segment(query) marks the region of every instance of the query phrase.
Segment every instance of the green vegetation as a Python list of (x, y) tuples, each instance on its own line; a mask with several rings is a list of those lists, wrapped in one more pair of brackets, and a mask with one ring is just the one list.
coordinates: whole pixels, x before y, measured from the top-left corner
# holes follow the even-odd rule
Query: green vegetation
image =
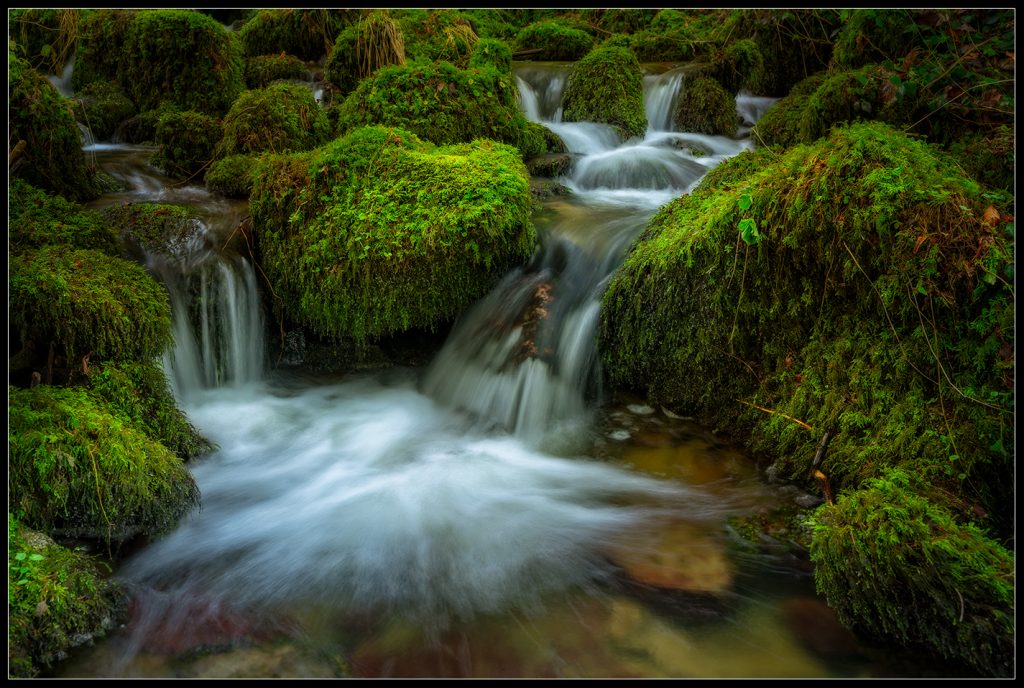
[(166, 110), (157, 121), (154, 135), (156, 143), (160, 145), (160, 149), (153, 158), (153, 162), (171, 177), (190, 179), (197, 176), (201, 179), (204, 171), (214, 157), (215, 150), (222, 137), (223, 127), (217, 119), (199, 112), (188, 111)]
[(525, 54), (524, 58), (543, 61), (556, 60), (578, 60), (587, 54), (595, 44), (593, 38), (586, 32), (561, 21), (541, 21), (526, 26), (516, 35), (515, 44), (517, 51), (537, 51)]
[(183, 255), (184, 247), (199, 231), (201, 226), (191, 210), (186, 207), (174, 205), (142, 202), (110, 206), (101, 211), (102, 217), (119, 235), (122, 241), (139, 263), (144, 263), (146, 254), (159, 254), (170, 257)]
[(377, 11), (358, 22), (347, 27), (338, 35), (325, 66), (325, 76), (337, 87), (343, 96), (355, 90), (361, 80), (373, 74), (382, 67), (392, 65), (405, 65), (406, 59), (404, 35), (397, 21), (386, 11)]
[(9, 173), (37, 186), (74, 200), (87, 200), (100, 195), (95, 180), (95, 171), (88, 166), (82, 150), (82, 137), (72, 112), (71, 101), (65, 98), (38, 72), (12, 50), (9, 53), (9, 78), (10, 92), (9, 115)]
[(69, 650), (102, 635), (115, 626), (127, 613), (127, 595), (119, 583), (105, 577), (96, 560), (58, 545), (44, 534), (27, 529), (9, 512), (8, 558), (9, 562), (9, 678), (34, 678), (64, 657)]
[[(938, 506), (1001, 537), (1012, 531), (1012, 487), (1004, 477), (1013, 472), (1013, 366), (1012, 225), (999, 195), (988, 193), (933, 148), (877, 122), (835, 128), (828, 139), (777, 154), (769, 150), (742, 154), (712, 170), (694, 193), (671, 202), (657, 213), (605, 293), (600, 342), (607, 371), (614, 384), (642, 389), (654, 401), (749, 438), (754, 453), (774, 460), (773, 472), (781, 479), (806, 481), (823, 434), (831, 434), (826, 456), (819, 466), (837, 493), (857, 490), (892, 467), (908, 471), (926, 483)], [(951, 570), (911, 563), (907, 576), (960, 580)], [(842, 535), (820, 530), (814, 541), (843, 539)], [(914, 605), (947, 603), (921, 597)], [(848, 575), (872, 576), (857, 566)], [(886, 600), (903, 594), (893, 588)], [(847, 615), (865, 613), (860, 605)]]
[(261, 55), (247, 58), (245, 62), (244, 78), (247, 86), (251, 89), (263, 88), (278, 80), (300, 80), (307, 81), (310, 75), (307, 67), (299, 58), (285, 54)]
[(311, 153), (288, 156), (269, 156), (258, 172), (252, 196), (252, 214), (264, 268), (286, 315), (323, 336), (361, 341), (412, 328), (434, 328), (450, 320), (485, 292), (506, 270), (530, 256), (537, 238), (529, 218), (531, 203), (527, 176), (517, 150), (486, 140), (438, 148), (401, 129), (364, 127)]
[(71, 85), (76, 92), (80, 91), (87, 85), (95, 81), (102, 81), (123, 83), (120, 78), (123, 70), (124, 54), (122, 46), (126, 43), (130, 27), (136, 15), (136, 11), (117, 9), (98, 9), (93, 11), (83, 11), (78, 26), (74, 68), (71, 77)]
[(943, 656), (969, 665), (984, 676), (1006, 677), (1013, 676), (1014, 600), (1014, 554), (991, 540), (972, 524), (961, 525), (950, 511), (924, 496), (930, 488), (913, 480), (907, 472), (894, 470), (866, 483), (863, 488), (839, 497), (835, 506), (822, 506), (817, 513), (811, 552), (818, 588), (845, 623), (862, 634), (881, 640), (896, 638), (908, 645), (922, 645), (938, 650)]
[(475, 45), (469, 60), (469, 68), (482, 69), (486, 67), (491, 67), (502, 73), (512, 73), (512, 51), (505, 42), (492, 39), (481, 39)]
[(625, 48), (610, 46), (594, 50), (574, 65), (563, 98), (565, 121), (594, 121), (612, 125), (623, 140), (636, 136), (643, 136), (647, 126), (643, 97), (643, 74), (634, 53)]
[(825, 80), (825, 73), (806, 78), (794, 86), (788, 95), (777, 102), (763, 114), (754, 126), (751, 135), (759, 146), (775, 146), (785, 149), (801, 142), (800, 127), (808, 100), (818, 89)]
[(245, 155), (231, 155), (211, 164), (206, 173), (205, 178), (206, 187), (210, 191), (231, 198), (248, 198), (252, 190), (254, 181), (254, 172), (256, 168), (256, 160), (253, 156)]
[(469, 57), (479, 39), (473, 27), (472, 21), (462, 11), (450, 9), (431, 10), (408, 9), (396, 11), (405, 39), (406, 56), (411, 61), (447, 61), (461, 68), (467, 67)]
[(714, 76), (727, 92), (734, 95), (741, 90), (746, 90), (752, 93), (761, 93), (765, 91), (764, 83), (766, 78), (764, 58), (756, 42), (751, 39), (741, 39), (730, 43), (724, 50), (721, 59), (716, 61)]
[(677, 98), (675, 110), (673, 114), (674, 124), (678, 130), (725, 136), (736, 136), (738, 121), (734, 96), (727, 92), (714, 78), (702, 76), (691, 79), (686, 79)]
[(43, 352), (52, 344), (56, 353), (75, 365), (83, 357), (91, 354), (93, 360), (147, 360), (162, 354), (171, 341), (169, 297), (165, 289), (136, 264), (89, 249), (69, 250), (67, 246), (47, 246), (10, 257), (10, 317), (12, 337), (16, 332), (23, 347), (34, 347)]
[(261, 10), (240, 28), (238, 37), (244, 49), (245, 55), (250, 57), (283, 53), (312, 61), (319, 59), (330, 52), (334, 39), (342, 29), (354, 19), (358, 11), (347, 9), (309, 9), (284, 8)]
[(315, 99), (310, 89), (303, 85), (284, 83), (275, 83), (264, 89), (247, 91), (237, 99), (223, 121), (223, 137), (217, 146), (217, 157), (268, 151), (278, 153), (309, 150), (327, 141), (330, 137), (330, 126), (326, 115)]
[(79, 204), (68, 201), (62, 197), (49, 194), (17, 178), (12, 178), (9, 187), (9, 252), (16, 253), (49, 245), (62, 245), (69, 247), (97, 250), (111, 256), (121, 256), (121, 251), (117, 234), (98, 212), (83, 209)]
[(81, 90), (76, 97), (76, 117), (89, 128), (96, 140), (109, 140), (119, 124), (135, 115), (137, 111), (134, 105), (118, 84), (106, 81), (94, 81)]
[(88, 391), (43, 385), (27, 390), (9, 388), (9, 483), (11, 508), (23, 523), (40, 530), (101, 539), (108, 543), (121, 542), (140, 533), (155, 535), (166, 531), (199, 502), (199, 489), (181, 460), (160, 444), (150, 439), (126, 417), (112, 412)]
[(45, 73), (60, 74), (65, 65), (74, 52), (80, 17), (80, 10), (72, 8), (52, 9), (30, 8), (8, 10), (8, 36), (25, 49), (25, 57), (32, 67)]

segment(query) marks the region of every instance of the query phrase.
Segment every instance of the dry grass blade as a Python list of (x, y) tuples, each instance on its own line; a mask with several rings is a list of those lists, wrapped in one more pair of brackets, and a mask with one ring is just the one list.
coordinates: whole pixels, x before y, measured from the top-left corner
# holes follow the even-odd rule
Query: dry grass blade
[(381, 67), (389, 65), (405, 65), (404, 39), (400, 27), (392, 18), (382, 13), (373, 13), (365, 21), (356, 46), (360, 74), (360, 78), (365, 78)]

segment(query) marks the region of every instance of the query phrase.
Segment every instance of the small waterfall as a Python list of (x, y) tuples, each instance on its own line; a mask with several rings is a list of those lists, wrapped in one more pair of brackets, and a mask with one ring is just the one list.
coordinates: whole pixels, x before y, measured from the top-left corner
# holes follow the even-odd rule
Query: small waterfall
[(74, 97), (74, 91), (71, 85), (71, 80), (75, 58), (73, 54), (64, 66), (60, 75), (51, 74), (46, 77), (52, 85), (57, 89), (59, 93), (65, 97), (70, 98)]
[(752, 96), (748, 91), (740, 91), (736, 96), (736, 111), (742, 123), (738, 132), (740, 136), (747, 136), (755, 124), (766, 111), (780, 99), (775, 97)]
[(644, 99), (645, 111), (648, 123), (648, 129), (652, 131), (670, 131), (672, 127), (672, 107), (683, 82), (684, 77), (682, 69), (675, 69), (659, 74), (648, 74), (644, 76)]

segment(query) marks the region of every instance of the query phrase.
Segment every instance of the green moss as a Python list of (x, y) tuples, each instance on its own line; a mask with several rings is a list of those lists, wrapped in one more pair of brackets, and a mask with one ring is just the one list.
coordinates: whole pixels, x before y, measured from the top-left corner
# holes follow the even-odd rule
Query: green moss
[(310, 9), (283, 8), (261, 10), (238, 30), (238, 37), (248, 57), (283, 53), (314, 61), (329, 53), (334, 39), (342, 29), (357, 18), (358, 10), (344, 9)]
[(463, 9), (462, 14), (468, 18), (476, 34), (482, 39), (497, 39), (509, 44), (514, 40), (520, 28), (506, 10), (486, 8)]
[(1011, 126), (1001, 125), (990, 132), (973, 132), (965, 135), (950, 145), (949, 152), (976, 180), (989, 187), (1013, 193), (1015, 176), (1015, 131)]
[(124, 57), (123, 47), (126, 43), (130, 27), (137, 13), (133, 10), (111, 9), (98, 9), (94, 11), (83, 12), (79, 23), (74, 67), (71, 77), (71, 84), (76, 92), (95, 81), (119, 82), (122, 74)]
[(181, 459), (157, 442), (150, 439), (126, 417), (111, 411), (88, 390), (41, 386), (29, 390), (9, 389), (10, 505), (25, 523), (37, 529), (99, 539), (109, 543), (120, 542), (141, 533), (153, 535), (168, 531), (183, 515), (199, 504), (199, 490)]
[(468, 66), (474, 69), (481, 69), (487, 67), (491, 67), (502, 73), (512, 73), (512, 52), (508, 44), (502, 41), (491, 39), (482, 39), (475, 44)]
[(254, 172), (256, 168), (256, 161), (253, 156), (245, 155), (231, 155), (213, 163), (207, 171), (205, 177), (206, 188), (210, 191), (231, 198), (248, 198), (252, 190), (254, 181)]
[(134, 105), (118, 84), (105, 81), (94, 81), (81, 90), (76, 97), (77, 104), (76, 115), (90, 130), (96, 140), (109, 140), (119, 124), (135, 115), (137, 111)]
[(363, 340), (413, 328), (435, 328), (451, 319), (487, 290), (503, 272), (531, 255), (536, 238), (529, 216), (531, 203), (526, 172), (515, 149), (489, 141), (437, 148), (406, 131), (376, 127), (358, 129), (319, 150), (298, 156), (270, 156), (258, 173), (252, 196), (253, 220), (265, 271), (288, 316), (324, 336)]
[(526, 134), (526, 120), (519, 108), (517, 95), (512, 75), (492, 68), (462, 70), (446, 62), (400, 66), (384, 67), (371, 77), (364, 80), (338, 109), (338, 134), (361, 126), (378, 125), (406, 129), (421, 138), (439, 144), (470, 142), (478, 138), (486, 138), (518, 146)]
[(411, 61), (447, 61), (461, 68), (467, 68), (469, 58), (480, 37), (474, 32), (472, 21), (459, 10), (452, 9), (430, 10), (420, 10), (413, 9), (397, 11), (405, 40), (406, 57)]
[(155, 142), (157, 125), (160, 119), (167, 114), (180, 111), (177, 107), (169, 103), (165, 103), (160, 108), (144, 111), (122, 123), (119, 134), (127, 143), (146, 144), (151, 144)]
[(96, 560), (58, 545), (46, 535), (24, 527), (9, 513), (8, 561), (9, 565), (9, 676), (13, 678), (34, 678), (64, 658), (71, 649), (105, 634), (125, 617), (127, 609), (127, 594), (119, 583), (107, 577)]
[(28, 63), (9, 52), (9, 139), (12, 150), (21, 145), (20, 154), (10, 156), (9, 173), (37, 186), (74, 200), (87, 200), (100, 195), (94, 177), (96, 172), (87, 165), (82, 149), (81, 133), (72, 114), (72, 101), (63, 97), (40, 73), (30, 67)]
[(12, 333), (17, 333), (23, 346), (34, 345), (44, 351), (52, 341), (57, 354), (75, 362), (91, 352), (92, 360), (145, 360), (161, 355), (171, 341), (169, 297), (165, 289), (136, 264), (89, 249), (70, 250), (65, 246), (49, 246), (10, 257), (10, 318)]
[(132, 425), (143, 432), (148, 438), (159, 443), (181, 458), (187, 460), (200, 456), (212, 450), (214, 445), (202, 437), (178, 406), (171, 392), (165, 373), (159, 366), (152, 363), (109, 363), (92, 367), (87, 378), (87, 385), (112, 413), (120, 414), (130, 420)]
[(378, 11), (372, 13), (364, 19), (347, 27), (338, 35), (325, 66), (325, 77), (337, 87), (343, 96), (353, 92), (361, 80), (373, 74), (382, 67), (392, 65), (404, 65), (406, 61), (405, 37), (396, 19), (388, 11)]
[(9, 250), (14, 253), (49, 245), (98, 250), (110, 256), (121, 256), (121, 251), (117, 233), (97, 212), (86, 210), (78, 204), (36, 188), (22, 180), (16, 178), (11, 180), (9, 188)]
[(159, 254), (169, 257), (185, 255), (186, 247), (201, 230), (201, 225), (190, 208), (174, 205), (142, 202), (110, 206), (101, 211), (103, 218), (119, 235), (133, 257), (140, 263), (144, 263), (147, 255)]
[(626, 8), (615, 9), (611, 8), (602, 8), (598, 9), (585, 9), (580, 12), (580, 19), (606, 32), (613, 33), (633, 33), (648, 28), (660, 10), (647, 8), (640, 9)]
[(704, 76), (685, 80), (676, 101), (675, 110), (673, 114), (674, 124), (677, 130), (707, 134), (729, 136), (735, 136), (737, 129), (737, 116), (734, 96), (730, 95), (714, 78)]
[(833, 53), (833, 63), (840, 68), (855, 68), (888, 60), (896, 60), (916, 49), (923, 50), (929, 49), (923, 40), (928, 30), (917, 26), (917, 18), (924, 15), (924, 10), (906, 9), (861, 9), (843, 10), (847, 17), (836, 37)]
[(25, 49), (25, 57), (32, 66), (46, 73), (59, 74), (75, 50), (76, 37), (81, 11), (74, 8), (51, 9), (33, 8), (23, 8), (8, 10), (8, 36)]
[(742, 39), (730, 43), (725, 49), (721, 58), (717, 63), (714, 76), (728, 93), (735, 94), (742, 90), (746, 90), (756, 95), (764, 94), (767, 90), (764, 85), (765, 79), (765, 71), (764, 59), (756, 42), (751, 39)]
[(217, 157), (268, 151), (278, 153), (309, 150), (330, 139), (330, 128), (326, 114), (316, 101), (310, 89), (303, 85), (284, 83), (275, 83), (264, 89), (247, 91), (238, 98), (223, 121), (223, 136), (217, 147)]
[(760, 145), (787, 148), (802, 141), (800, 127), (809, 97), (819, 88), (825, 79), (824, 73), (806, 78), (795, 85), (789, 94), (774, 104), (765, 112), (754, 126), (750, 136)]
[(186, 10), (146, 10), (138, 13), (128, 27), (118, 73), (120, 81), (130, 97), (142, 111), (158, 107), (162, 102), (169, 101), (181, 108), (211, 115), (223, 115), (244, 87), (242, 52), (235, 36), (217, 21), (202, 13)]
[(912, 124), (916, 107), (916, 99), (908, 96), (905, 89), (898, 89), (890, 79), (895, 74), (881, 67), (868, 67), (863, 69), (828, 73), (818, 88), (808, 98), (800, 118), (799, 132), (800, 140), (808, 142), (825, 135), (834, 124), (865, 119), (873, 119), (894, 124)]
[(568, 152), (564, 141), (544, 125), (534, 122), (527, 122), (527, 134), (519, 147), (524, 159), (550, 153), (562, 154)]
[(278, 80), (309, 80), (309, 71), (305, 64), (297, 57), (285, 54), (277, 54), (275, 55), (260, 55), (247, 58), (245, 64), (244, 78), (247, 86), (251, 89), (263, 88)]
[(1014, 555), (971, 525), (961, 525), (948, 510), (919, 493), (926, 488), (903, 471), (891, 471), (855, 492), (839, 497), (835, 506), (822, 506), (817, 513), (810, 555), (816, 566), (816, 585), (845, 624), (863, 634), (887, 641), (895, 638), (905, 645), (924, 646), (946, 657), (969, 665), (984, 676), (1011, 677), (1014, 654)]
[(167, 110), (157, 120), (154, 138), (160, 148), (152, 161), (171, 177), (190, 179), (194, 177), (201, 179), (205, 169), (214, 157), (215, 150), (222, 137), (223, 127), (218, 120), (199, 112)]
[(600, 122), (612, 125), (623, 140), (636, 136), (643, 136), (647, 127), (643, 98), (643, 74), (635, 55), (625, 48), (613, 47), (603, 47), (591, 52), (573, 66), (563, 98), (564, 118), (567, 122), (580, 121)]
[(578, 60), (587, 54), (594, 45), (594, 39), (586, 32), (559, 21), (540, 21), (528, 25), (517, 34), (515, 41), (517, 51), (534, 51), (522, 57), (534, 60)]

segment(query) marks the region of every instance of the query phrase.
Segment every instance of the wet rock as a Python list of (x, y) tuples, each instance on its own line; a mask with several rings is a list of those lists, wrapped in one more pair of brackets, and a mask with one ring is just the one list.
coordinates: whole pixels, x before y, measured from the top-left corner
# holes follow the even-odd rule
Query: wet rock
[(624, 441), (629, 439), (631, 435), (628, 430), (616, 430), (608, 434), (608, 438), (617, 441)]
[(555, 178), (566, 174), (570, 171), (573, 160), (573, 156), (566, 154), (546, 154), (531, 158), (525, 162), (528, 172), (532, 177)]
[(533, 197), (537, 200), (545, 200), (560, 196), (566, 196), (571, 194), (571, 190), (564, 185), (547, 179), (532, 178), (530, 181), (530, 190)]
[(608, 556), (632, 582), (660, 589), (694, 592), (725, 592), (731, 587), (734, 576), (733, 568), (721, 544), (706, 533), (708, 525), (677, 521), (632, 537), (628, 541), (614, 545)]
[(791, 633), (808, 648), (821, 655), (830, 656), (849, 656), (857, 653), (857, 643), (855, 638), (840, 622), (835, 612), (822, 601), (812, 598), (793, 598), (783, 603), (780, 609), (780, 613)]
[(305, 358), (306, 346), (305, 333), (301, 330), (293, 330), (285, 334), (284, 346), (281, 353), (280, 364), (288, 366), (297, 365), (301, 365)]
[(627, 406), (627, 409), (632, 413), (637, 415), (646, 416), (654, 413), (655, 410), (651, 407), (647, 405), (639, 404), (632, 404)]

